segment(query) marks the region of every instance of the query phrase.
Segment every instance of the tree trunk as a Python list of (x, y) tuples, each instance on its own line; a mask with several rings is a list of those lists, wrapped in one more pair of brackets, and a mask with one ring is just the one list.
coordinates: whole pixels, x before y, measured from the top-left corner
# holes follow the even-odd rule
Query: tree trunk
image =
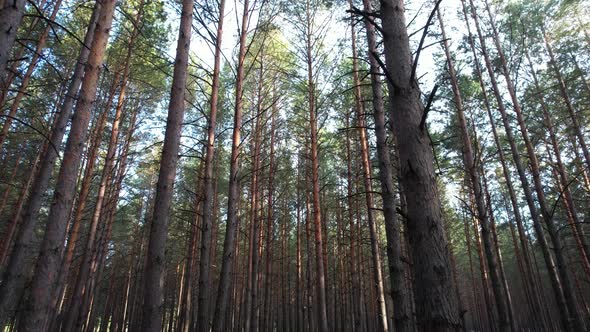
[(321, 332), (328, 332), (326, 293), (326, 274), (324, 269), (323, 250), (322, 219), (320, 200), (319, 156), (318, 151), (318, 132), (317, 128), (315, 91), (314, 76), (312, 58), (312, 28), (311, 23), (312, 21), (310, 3), (306, 2), (306, 51), (307, 73), (307, 89), (309, 108), (310, 141), (311, 151), (310, 150), (311, 170), (311, 176), (313, 211), (313, 220), (315, 228), (315, 240), (317, 283), (318, 323), (318, 327)]
[[(14, 180), (16, 175), (19, 168), (20, 162), (24, 153), (23, 154), (22, 150), (18, 152), (18, 155), (14, 163), (13, 169), (11, 173), (7, 179), (6, 187), (2, 196), (0, 204), (0, 216), (2, 213), (7, 204), (9, 195), (14, 186)], [(7, 242), (3, 241), (0, 245), (0, 257), (4, 257), (4, 252), (8, 247)], [(2, 260), (0, 260), (0, 267), (2, 264)]]
[(551, 142), (551, 147), (555, 156), (558, 176), (561, 183), (562, 190), (560, 190), (565, 199), (564, 202), (569, 215), (573, 222), (571, 225), (574, 237), (579, 246), (582, 264), (590, 277), (590, 263), (588, 259), (590, 252), (586, 237), (582, 235), (583, 231), (581, 227), (582, 223), (578, 216), (573, 197), (569, 188), (569, 176), (562, 160), (561, 153), (558, 140), (554, 130), (553, 122), (543, 95), (540, 90), (538, 80), (533, 65), (527, 52), (526, 56), (530, 66), (534, 84), (541, 108), (543, 112), (543, 117)]
[(225, 0), (219, 1), (219, 13), (216, 40), (215, 41), (215, 56), (212, 83), (212, 91), (210, 99), (210, 115), (208, 121), (206, 148), (204, 171), (204, 183), (203, 185), (204, 193), (201, 244), (199, 268), (199, 281), (197, 323), (197, 330), (202, 331), (208, 331), (211, 327), (210, 317), (211, 311), (210, 307), (209, 290), (211, 286), (210, 274), (211, 256), (211, 231), (213, 219), (215, 197), (214, 184), (215, 133), (219, 90), (219, 81), (221, 58), (221, 48), (224, 16)]
[(420, 100), (420, 91), (412, 71), (412, 60), (404, 13), (404, 5), (402, 0), (380, 0), (383, 26), (383, 37), (389, 80), (389, 92), (391, 112), (399, 150), (401, 181), (407, 201), (407, 228), (414, 266), (414, 289), (418, 330), (457, 331), (461, 329), (461, 323), (456, 292), (453, 288), (451, 272), (450, 255), (442, 218), (442, 211), (434, 171), (434, 158), (425, 129), (421, 127), (424, 108)]
[[(92, 43), (81, 90), (63, 158), (47, 223), (46, 231), (36, 269), (36, 277), (33, 282), (32, 290), (43, 290), (38, 293), (33, 292), (32, 312), (36, 315), (30, 316), (25, 326), (35, 330), (43, 329), (43, 318), (48, 309), (54, 279), (59, 265), (61, 249), (63, 245), (69, 212), (73, 203), (78, 170), (91, 112), (97, 89), (98, 79), (112, 23), (115, 1), (108, 0), (103, 2)], [(25, 266), (18, 269), (18, 273), (10, 275), (1, 286), (0, 293), (7, 300), (7, 307), (3, 303), (0, 317), (5, 317), (4, 313), (11, 310), (16, 302), (16, 298), (23, 288), (15, 285), (25, 282), (26, 277)], [(31, 239), (35, 224), (34, 219), (31, 223), (31, 229), (21, 229), (19, 240), (23, 240), (22, 232), (29, 232), (32, 234), (26, 239)], [(20, 281), (12, 281), (12, 277), (18, 277)], [(21, 259), (14, 264), (22, 264)], [(11, 289), (9, 293), (4, 289)]]
[[(37, 66), (40, 57), (46, 44), (50, 28), (48, 23), (43, 32), (39, 37), (38, 41), (30, 62), (20, 84), (20, 87), (16, 95), (0, 132), (0, 146), (1, 148), (7, 136), (14, 117), (16, 116), (20, 103), (25, 95), (29, 83), (33, 73)], [(57, 0), (52, 11), (51, 15), (47, 18), (48, 22), (54, 21), (61, 5), (62, 0)], [(6, 86), (6, 92), (10, 86)], [(0, 87), (2, 87), (2, 83), (0, 83)]]
[[(349, 269), (351, 289), (351, 322), (352, 320), (351, 329), (352, 331), (359, 330), (361, 322), (360, 305), (360, 280), (359, 273), (357, 270), (357, 266), (355, 236), (355, 230), (353, 208), (353, 175), (352, 166), (353, 152), (351, 148), (351, 142), (350, 131), (346, 130), (346, 137), (347, 189), (347, 205), (349, 232)], [(351, 115), (350, 113), (346, 115), (345, 124), (346, 128), (350, 128), (350, 119)]]
[[(2, 245), (0, 253), (0, 268), (4, 266), (4, 263), (8, 255), (11, 251), (11, 244), (12, 244), (14, 235), (19, 225), (21, 212), (28, 195), (31, 184), (37, 172), (37, 167), (39, 163), (42, 152), (40, 151), (37, 155), (31, 166), (30, 173), (25, 184), (24, 183), (19, 193), (18, 199), (15, 205), (16, 207), (6, 231), (5, 230), (5, 235), (1, 245)], [(4, 278), (6, 274), (11, 266), (9, 263), (5, 272)], [(12, 254), (14, 256), (16, 252), (16, 247)], [(0, 327), (2, 327), (2, 322), (0, 320)], [(22, 264), (24, 262), (18, 262)], [(4, 317), (0, 317), (1, 320)]]
[(501, 46), (489, 6), (485, 3), (492, 27), (495, 45), (501, 61), (503, 72), (514, 109), (523, 138), (531, 165), (534, 187), (537, 194), (537, 200), (540, 206), (542, 216), (553, 246), (557, 263), (557, 268), (555, 268), (545, 239), (541, 222), (525, 172), (512, 130), (500, 92), (498, 88), (495, 76), (487, 51), (473, 2), (470, 0), (472, 16), (480, 39), (482, 51), (502, 119), (513, 157), (533, 220), (533, 225), (541, 246), (553, 285), (565, 328), (569, 329), (572, 323), (575, 330), (583, 330), (583, 324), (576, 306), (575, 294), (573, 290), (571, 280), (565, 264), (565, 259), (563, 255), (561, 241), (551, 214), (547, 208), (540, 176), (537, 158), (526, 128), (520, 107)]
[[(258, 306), (258, 273), (259, 251), (258, 253), (260, 222), (261, 217), (260, 214), (261, 206), (259, 196), (261, 190), (258, 181), (260, 169), (260, 157), (262, 124), (262, 120), (264, 113), (262, 109), (262, 88), (263, 69), (262, 64), (259, 71), (257, 95), (257, 101), (254, 126), (252, 131), (253, 135), (252, 159), (250, 197), (250, 214), (249, 241), (247, 283), (245, 292), (246, 296), (244, 304), (245, 320), (244, 331), (257, 331), (257, 323), (256, 314)], [(260, 54), (261, 59), (263, 54)]]
[(511, 319), (510, 314), (510, 309), (508, 305), (507, 295), (503, 289), (498, 264), (498, 259), (490, 228), (490, 218), (488, 215), (484, 194), (481, 187), (480, 175), (477, 168), (470, 136), (463, 108), (463, 103), (450, 50), (448, 44), (440, 10), (437, 9), (437, 14), (442, 34), (443, 42), (443, 47), (447, 62), (447, 69), (450, 76), (454, 99), (454, 104), (457, 110), (457, 114), (462, 142), (463, 162), (468, 178), (470, 191), (472, 192), (477, 210), (477, 217), (481, 226), (481, 235), (483, 242), (494, 295), (495, 299), (496, 309), (498, 313), (499, 327), (501, 331), (507, 331), (516, 330), (514, 323)]
[[(361, 150), (361, 158), (365, 196), (365, 201), (367, 209), (367, 219), (369, 230), (371, 245), (371, 254), (373, 266), (374, 287), (377, 294), (377, 300), (380, 331), (388, 331), (388, 326), (387, 311), (385, 303), (385, 298), (381, 265), (381, 259), (374, 214), (371, 175), (371, 166), (368, 148), (368, 141), (365, 121), (364, 118), (364, 108), (362, 104), (360, 82), (358, 75), (358, 71), (356, 43), (356, 34), (354, 24), (354, 17), (351, 16), (352, 63), (353, 69), (353, 86), (356, 114), (358, 131)], [(352, 11), (353, 4), (351, 0), (348, 1)]]
[[(136, 27), (131, 34), (128, 44), (121, 84), (108, 146), (98, 191), (97, 198), (90, 224), (89, 233), (81, 264), (70, 303), (65, 323), (66, 330), (72, 330), (74, 322), (77, 322), (77, 330), (81, 329), (81, 325), (85, 320), (85, 308), (83, 299), (87, 299), (91, 293), (91, 289), (84, 288), (88, 278), (91, 274), (91, 263), (96, 255), (101, 251), (95, 244), (96, 232), (99, 221), (103, 218), (107, 221), (109, 230), (112, 227), (110, 218), (104, 216), (103, 210), (106, 206), (107, 187), (111, 181), (115, 161), (116, 153), (119, 137), (119, 129), (123, 112), (124, 105), (130, 72), (131, 58), (134, 45), (136, 40), (139, 35), (139, 32)], [(142, 1), (135, 20), (137, 28), (139, 24), (143, 9), (143, 1)], [(103, 132), (99, 128), (97, 131), (98, 136)], [(125, 167), (122, 162), (119, 167)], [(105, 112), (110, 111), (107, 108)], [(111, 208), (116, 209), (116, 206)]]
[[(19, 298), (23, 286), (14, 284), (8, 285), (6, 280), (19, 280), (25, 283), (27, 264), (23, 263), (25, 257), (31, 254), (31, 245), (34, 235), (34, 230), (43, 198), (47, 188), (58, 152), (50, 147), (60, 147), (69, 118), (81, 84), (85, 66), (90, 52), (90, 48), (82, 47), (66, 95), (58, 115), (49, 140), (50, 148), (45, 149), (38, 171), (32, 173), (34, 177), (30, 195), (23, 210), (22, 217), (20, 211), (25, 200), (19, 204), (19, 212), (15, 217), (15, 223), (19, 220), (21, 225), (13, 252), (6, 271), (17, 278), (15, 279), (6, 274), (3, 279), (7, 288), (16, 293), (15, 298)], [(91, 45), (94, 36), (96, 23), (100, 12), (101, 4), (97, 3), (94, 9), (84, 41), (85, 45)], [(6, 295), (0, 286), (0, 293), (3, 299), (0, 303), (0, 308), (4, 308), (8, 305), (13, 308), (15, 304), (5, 304), (4, 301), (10, 301), (11, 297)], [(5, 318), (3, 309), (0, 310), (0, 327)]]
[(213, 320), (213, 332), (219, 332), (224, 331), (224, 326), (230, 294), (230, 278), (232, 274), (234, 257), (234, 253), (236, 246), (236, 236), (238, 225), (238, 207), (240, 198), (239, 187), (239, 158), (241, 141), (242, 111), (243, 106), (242, 99), (245, 69), (244, 64), (247, 46), (246, 41), (250, 9), (249, 6), (249, 0), (245, 0), (244, 5), (240, 33), (240, 41), (236, 82), (235, 105), (235, 109), (232, 139), (232, 148), (230, 164), (227, 226), (224, 244), (224, 249), (221, 268), (219, 286)]
[[(529, 255), (528, 239), (526, 237), (525, 230), (519, 205), (512, 180), (512, 176), (508, 168), (504, 152), (491, 110), (490, 102), (487, 93), (487, 89), (483, 81), (483, 77), (480, 66), (469, 24), (467, 24), (467, 28), (469, 36), (469, 43), (474, 57), (476, 73), (479, 81), (486, 111), (488, 116), (498, 154), (499, 159), (502, 166), (502, 170), (507, 189), (509, 194), (512, 207), (512, 210), (517, 227), (520, 242), (522, 246), (523, 256), (527, 273), (525, 277), (533, 290), (537, 288), (533, 275), (533, 270)], [(533, 312), (539, 315), (537, 318), (544, 322), (544, 315), (540, 315), (541, 302), (540, 297), (534, 296), (534, 307)], [(464, 13), (465, 21), (468, 22), (466, 10), (464, 6)]]
[[(390, 148), (387, 142), (386, 123), (383, 99), (382, 84), (380, 76), (381, 70), (376, 58), (378, 55), (375, 28), (369, 20), (365, 18), (365, 28), (367, 33), (368, 49), (368, 55), (370, 67), (371, 79), (373, 112), (375, 124), (377, 155), (379, 162), (379, 175), (381, 186), (381, 195), (383, 203), (383, 210), (387, 240), (387, 246), (388, 264), (391, 281), (391, 293), (394, 303), (394, 323), (396, 331), (409, 331), (413, 328), (408, 292), (404, 286), (404, 269), (401, 250), (401, 223), (397, 217), (392, 166), (390, 158)], [(364, 12), (373, 12), (372, 3), (367, 0), (363, 0)]]
[(296, 184), (297, 188), (296, 193), (296, 262), (296, 294), (295, 298), (296, 316), (295, 332), (304, 332), (304, 302), (305, 298), (303, 294), (304, 287), (303, 283), (302, 268), (301, 227), (301, 218), (302, 200), (300, 192), (301, 190), (301, 162), (299, 162)]
[(188, 63), (194, 2), (193, 0), (183, 0), (181, 17), (172, 84), (166, 129), (160, 164), (159, 174), (154, 204), (153, 217), (150, 227), (149, 245), (145, 269), (144, 299), (143, 308), (142, 330), (148, 332), (160, 331), (164, 314), (163, 301), (163, 294), (165, 263), (165, 245), (167, 236), (169, 216), (175, 178), (179, 155), (180, 139), (185, 108), (185, 94), (188, 71)]
[(543, 39), (548, 53), (550, 57), (550, 63), (557, 79), (560, 93), (569, 115), (573, 128), (575, 134), (578, 139), (587, 168), (590, 169), (590, 153), (586, 143), (586, 140), (584, 136), (583, 129), (579, 122), (570, 97), (568, 93), (566, 83), (556, 61), (554, 53), (550, 43), (549, 42), (544, 28), (542, 28), (543, 32)]
[(7, 64), (10, 58), (10, 54), (15, 41), (18, 28), (22, 21), (27, 1), (25, 0), (15, 0), (4, 4), (4, 6), (0, 8), (0, 90), (8, 89), (8, 87), (5, 83), (7, 74), (6, 72)]
[[(275, 146), (276, 118), (278, 111), (274, 100), (276, 97), (276, 93), (273, 89), (273, 102), (271, 110), (270, 152), (269, 160), (268, 183), (267, 223), (266, 238), (266, 254), (265, 277), (265, 289), (261, 331), (267, 331), (270, 327), (272, 330), (272, 320), (269, 319), (271, 315), (271, 296), (273, 258), (274, 218), (274, 180)], [(284, 301), (286, 296), (282, 295), (283, 300), (282, 307), (283, 316), (282, 320), (286, 323), (285, 310), (286, 310)], [(281, 259), (282, 271), (284, 271), (284, 261), (287, 253), (283, 253), (283, 257)], [(282, 240), (287, 234), (282, 234), (281, 238)], [(285, 285), (280, 289), (284, 292)], [(281, 229), (281, 234), (285, 230)], [(283, 279), (281, 274), (281, 284)], [(286, 330), (284, 325), (282, 330)], [(281, 248), (283, 252), (283, 245)], [(270, 321), (270, 324), (266, 323)]]
[[(81, 186), (79, 191), (78, 200), (70, 227), (70, 235), (68, 239), (58, 276), (56, 280), (56, 287), (54, 293), (54, 301), (63, 297), (66, 284), (72, 262), (74, 258), (75, 250), (78, 245), (82, 245), (78, 240), (86, 206), (92, 183), (97, 156), (100, 145), (102, 141), (103, 132), (106, 125), (106, 122), (119, 81), (119, 71), (117, 71), (114, 76), (104, 109), (97, 119), (90, 142), (90, 147), (86, 150), (87, 159)], [(51, 310), (55, 310), (55, 304)]]

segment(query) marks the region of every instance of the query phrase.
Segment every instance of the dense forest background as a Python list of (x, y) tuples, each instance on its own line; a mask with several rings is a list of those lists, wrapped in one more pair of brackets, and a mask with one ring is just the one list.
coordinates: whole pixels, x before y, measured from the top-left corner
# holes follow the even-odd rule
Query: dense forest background
[(587, 331), (590, 327), (590, 128), (590, 2), (577, 0), (430, 0), (329, 1), (317, 0), (176, 0), (0, 0), (0, 331)]

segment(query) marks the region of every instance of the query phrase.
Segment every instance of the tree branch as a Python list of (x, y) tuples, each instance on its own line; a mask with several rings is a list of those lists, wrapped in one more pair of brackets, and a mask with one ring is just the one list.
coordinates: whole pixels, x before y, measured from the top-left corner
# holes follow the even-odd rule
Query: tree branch
[(439, 86), (437, 85), (439, 84), (435, 84), (429, 96), (426, 107), (424, 109), (422, 117), (419, 126), (421, 130), (424, 130), (427, 117), (428, 114), (431, 108), (432, 103)]
[(428, 33), (428, 29), (431, 24), (435, 14), (442, 0), (437, 0), (433, 9), (431, 12), (426, 24), (417, 50), (416, 56), (413, 62), (412, 66), (412, 70), (410, 78), (410, 84), (413, 84), (417, 67), (417, 65), (422, 48), (424, 42), (427, 34)]

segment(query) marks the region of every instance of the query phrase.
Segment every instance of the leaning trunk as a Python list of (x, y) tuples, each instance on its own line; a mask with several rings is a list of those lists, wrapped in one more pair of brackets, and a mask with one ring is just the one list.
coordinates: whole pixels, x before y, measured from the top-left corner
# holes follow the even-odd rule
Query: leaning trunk
[(149, 243), (145, 271), (142, 330), (148, 332), (160, 331), (164, 314), (163, 299), (164, 274), (165, 270), (165, 247), (168, 229), (169, 215), (180, 146), (180, 139), (185, 108), (185, 93), (188, 70), (188, 62), (194, 2), (193, 0), (183, 0), (181, 17), (171, 92), (166, 129), (154, 204), (153, 217), (150, 227)]

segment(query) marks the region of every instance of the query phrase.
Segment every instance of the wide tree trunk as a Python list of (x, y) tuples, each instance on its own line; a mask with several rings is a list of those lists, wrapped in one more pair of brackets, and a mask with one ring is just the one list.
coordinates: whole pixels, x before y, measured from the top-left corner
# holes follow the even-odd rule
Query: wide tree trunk
[[(388, 265), (391, 283), (391, 294), (393, 301), (393, 323), (396, 331), (409, 331), (413, 329), (413, 318), (411, 312), (409, 292), (404, 286), (404, 266), (402, 261), (401, 242), (401, 222), (397, 217), (393, 177), (394, 173), (390, 157), (390, 148), (387, 142), (385, 111), (381, 78), (380, 77), (381, 69), (377, 60), (377, 44), (375, 28), (369, 20), (364, 19), (368, 45), (368, 55), (371, 77), (372, 100), (377, 150), (377, 155), (379, 163), (379, 177), (381, 185), (381, 195), (383, 203), (383, 213), (385, 221), (385, 227), (387, 242)], [(365, 12), (374, 12), (370, 0), (363, 0), (363, 8)]]
[(400, 0), (380, 0), (383, 26), (383, 37), (389, 81), (389, 96), (392, 109), (394, 133), (397, 139), (401, 180), (407, 204), (407, 228), (414, 267), (414, 287), (417, 325), (418, 331), (457, 331), (461, 329), (461, 322), (456, 292), (453, 288), (450, 255), (442, 215), (442, 210), (434, 170), (434, 159), (427, 133), (422, 123), (424, 108), (420, 99), (420, 91), (413, 73), (413, 67), (404, 11), (404, 3)]
[[(64, 154), (62, 165), (58, 176), (47, 224), (45, 236), (41, 248), (41, 255), (38, 260), (35, 275), (39, 276), (33, 282), (32, 289), (39, 289), (45, 291), (32, 294), (33, 302), (33, 312), (40, 312), (39, 316), (31, 317), (25, 324), (33, 330), (44, 329), (43, 318), (48, 308), (54, 279), (61, 258), (60, 254), (64, 241), (67, 224), (67, 217), (72, 207), (79, 165), (86, 136), (92, 108), (95, 99), (100, 71), (112, 23), (115, 5), (115, 1), (105, 0), (102, 4), (93, 39), (82, 85)], [(24, 257), (27, 253), (23, 249), (20, 257), (10, 257), (15, 265), (22, 265), (17, 269), (9, 269), (7, 277), (0, 290), (0, 297), (4, 298), (0, 311), (0, 320), (5, 319), (7, 313), (15, 308), (17, 300), (26, 279), (26, 274), (27, 267), (22, 264)], [(19, 240), (25, 238), (32, 239), (35, 221), (33, 219), (30, 229), (21, 229)], [(30, 236), (23, 236), (22, 232), (31, 232)]]
[(142, 331), (151, 332), (161, 331), (164, 313), (163, 298), (164, 275), (166, 262), (165, 257), (165, 247), (168, 230), (168, 224), (174, 184), (180, 149), (180, 139), (185, 109), (185, 95), (188, 72), (188, 63), (194, 4), (194, 0), (183, 0), (173, 77), (166, 129), (154, 204), (153, 217), (150, 228), (148, 251), (145, 269), (144, 295), (142, 327)]
[(15, 0), (13, 1), (6, 1), (0, 9), (0, 90), (8, 89), (6, 77), (6, 70), (11, 51), (15, 41), (18, 28), (22, 21), (25, 10), (26, 0)]

